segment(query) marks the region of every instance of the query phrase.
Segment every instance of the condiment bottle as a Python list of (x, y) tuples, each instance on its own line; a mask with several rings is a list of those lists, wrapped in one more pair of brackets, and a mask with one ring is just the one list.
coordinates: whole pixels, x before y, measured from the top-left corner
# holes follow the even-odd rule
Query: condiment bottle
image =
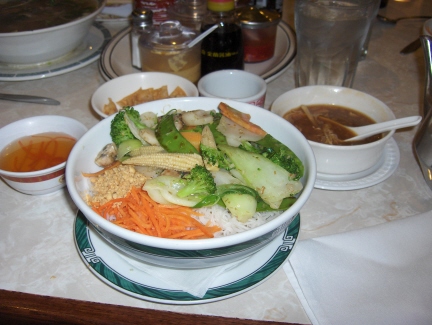
[(143, 10), (144, 9), (151, 10), (153, 13), (153, 23), (154, 25), (158, 25), (164, 21), (168, 20), (167, 9), (169, 6), (173, 5), (173, 4), (175, 0), (134, 0), (133, 4), (133, 8), (135, 9), (139, 9)]
[(132, 19), (131, 23), (132, 25), (130, 34), (131, 42), (131, 55), (132, 65), (137, 68), (141, 69), (140, 53), (139, 48), (139, 37), (144, 33), (150, 33), (152, 29), (153, 23), (153, 14), (151, 10), (141, 9), (134, 9), (131, 15)]
[(139, 42), (141, 63), (141, 67), (142, 71), (148, 71), (169, 72), (183, 77), (196, 84), (200, 77), (200, 46), (198, 45), (189, 48), (188, 45), (197, 36), (198, 32), (183, 26), (177, 21), (166, 21), (154, 28), (150, 34), (143, 34), (140, 38)]
[(201, 46), (201, 77), (211, 72), (224, 69), (244, 69), (243, 54), (243, 43), (241, 27), (236, 16), (234, 0), (208, 0), (207, 4), (208, 12), (202, 23), (202, 32), (216, 24), (220, 26), (203, 40)]

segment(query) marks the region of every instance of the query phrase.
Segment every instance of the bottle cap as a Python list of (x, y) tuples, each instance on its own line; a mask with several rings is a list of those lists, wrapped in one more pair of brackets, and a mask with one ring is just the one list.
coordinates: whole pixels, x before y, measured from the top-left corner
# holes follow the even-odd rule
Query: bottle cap
[(221, 12), (227, 11), (234, 10), (235, 7), (234, 0), (208, 0), (207, 5), (208, 9), (212, 11), (216, 11)]

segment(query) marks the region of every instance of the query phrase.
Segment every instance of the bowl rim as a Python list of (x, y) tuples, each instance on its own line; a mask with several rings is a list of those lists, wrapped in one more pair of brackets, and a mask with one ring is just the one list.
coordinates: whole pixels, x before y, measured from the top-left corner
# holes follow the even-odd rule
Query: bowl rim
[[(73, 159), (77, 156), (82, 145), (95, 133), (107, 128), (114, 116), (112, 115), (107, 118), (102, 120), (90, 129), (77, 143), (72, 150), (66, 165), (66, 182), (70, 195), (77, 206), (91, 223), (97, 227), (101, 227), (112, 234), (132, 242), (152, 247), (176, 250), (192, 250), (215, 249), (239, 244), (272, 232), (283, 226), (288, 219), (279, 217), (253, 229), (240, 233), (228, 236), (215, 238), (190, 240), (160, 238), (137, 233), (126, 229), (116, 225), (96, 214), (84, 201), (77, 190), (75, 184), (74, 163)], [(297, 214), (307, 201), (314, 187), (316, 175), (316, 164), (314, 155), (311, 147), (304, 136), (293, 125), (285, 125), (286, 121), (281, 117), (268, 111), (256, 106), (242, 102), (217, 98), (197, 97), (183, 97), (181, 98), (170, 98), (157, 101), (160, 108), (172, 102), (184, 102), (199, 101), (205, 107), (223, 101), (229, 105), (237, 109), (251, 114), (253, 119), (253, 112), (257, 110), (271, 118), (278, 120), (284, 127), (297, 135), (299, 141), (303, 142), (305, 158), (304, 165), (307, 166), (307, 176), (301, 193), (298, 200), (287, 210), (293, 211), (293, 217)], [(149, 102), (144, 104), (136, 105), (136, 109), (142, 111), (156, 102)]]
[(79, 24), (85, 20), (91, 19), (99, 14), (103, 9), (107, 3), (108, 0), (98, 0), (99, 7), (93, 12), (83, 17), (74, 20), (68, 23), (58, 25), (50, 27), (37, 29), (34, 30), (17, 32), (0, 33), (0, 37), (7, 37), (7, 38), (11, 37), (28, 36), (30, 35), (46, 33), (58, 30)]
[[(292, 94), (297, 92), (306, 91), (309, 89), (318, 88), (329, 90), (333, 90), (335, 94), (344, 91), (350, 91), (357, 94), (361, 94), (366, 97), (378, 103), (386, 111), (387, 115), (391, 116), (391, 119), (395, 119), (396, 117), (390, 107), (382, 101), (375, 97), (365, 92), (358, 90), (346, 87), (326, 85), (311, 85), (309, 86), (297, 87), (286, 92), (281, 95), (275, 99), (270, 108), (270, 110), (279, 116), (282, 116), (273, 111), (273, 106), (278, 104), (283, 101), (288, 94)], [(325, 144), (310, 140), (306, 140), (313, 146), (325, 149), (341, 151), (351, 151), (367, 149), (371, 147), (378, 146), (388, 141), (394, 134), (396, 130), (388, 131), (386, 135), (380, 139), (369, 143), (346, 146), (342, 146)], [(293, 109), (297, 109), (296, 108), (291, 108), (285, 111), (284, 114)], [(349, 104), (345, 106), (349, 108)]]
[[(174, 74), (166, 72), (160, 72), (152, 71), (150, 72), (139, 72), (123, 75), (107, 81), (98, 87), (92, 95), (91, 98), (91, 105), (94, 111), (101, 117), (106, 118), (110, 116), (102, 112), (102, 110), (98, 108), (95, 102), (97, 97), (101, 92), (105, 91), (105, 88), (118, 83), (122, 83), (124, 80), (134, 78), (139, 79), (146, 75), (150, 80), (152, 76), (160, 75), (158, 76), (164, 76), (167, 78), (174, 78), (179, 80), (179, 82), (185, 82), (188, 86), (192, 88), (195, 95), (197, 97), (199, 96), (199, 92), (197, 86), (189, 80), (181, 76)], [(108, 100), (109, 95), (106, 99)], [(187, 96), (190, 97), (195, 97), (193, 96)]]
[[(8, 124), (1, 128), (0, 127), (0, 131), (6, 127), (11, 128), (20, 124), (25, 123), (30, 121), (46, 119), (51, 119), (55, 118), (70, 123), (74, 123), (76, 127), (80, 127), (83, 131), (83, 135), (89, 130), (84, 124), (77, 120), (70, 117), (58, 115), (39, 115), (18, 120)], [(67, 160), (59, 164), (45, 169), (29, 172), (13, 172), (5, 170), (0, 168), (0, 175), (3, 175), (16, 178), (28, 178), (50, 174), (59, 170), (65, 168)], [(1, 149), (0, 147), (0, 151), (4, 149), (7, 145)]]

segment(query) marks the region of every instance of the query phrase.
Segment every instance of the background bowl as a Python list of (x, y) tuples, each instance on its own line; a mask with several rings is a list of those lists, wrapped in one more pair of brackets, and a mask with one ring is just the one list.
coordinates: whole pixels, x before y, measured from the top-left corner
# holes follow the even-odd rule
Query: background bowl
[(94, 12), (86, 16), (68, 23), (52, 27), (28, 31), (8, 33), (0, 33), (0, 62), (8, 64), (28, 64), (41, 63), (61, 57), (79, 46), (86, 36), (97, 15), (101, 12), (107, 0), (98, 0), (98, 9)]
[[(188, 97), (195, 97), (199, 96), (197, 87), (191, 82), (185, 78), (173, 74), (161, 72), (143, 72), (141, 73), (134, 73), (118, 77), (107, 82), (102, 85), (96, 90), (91, 99), (91, 103), (93, 108), (98, 115), (104, 118), (109, 116), (103, 112), (104, 105), (108, 104), (108, 99), (111, 98), (114, 103), (131, 94), (140, 88), (144, 89), (153, 88), (157, 89), (165, 85), (168, 87), (168, 93), (171, 93), (179, 85), (186, 93)], [(119, 105), (117, 108), (120, 109)]]
[(198, 83), (198, 90), (201, 96), (206, 97), (210, 97), (230, 99), (251, 104), (257, 106), (264, 107), (267, 85), (264, 79), (259, 76), (249, 72), (241, 70), (227, 69), (209, 73), (201, 78)]
[[(70, 135), (78, 140), (87, 130), (85, 126), (79, 122), (69, 117), (49, 115), (43, 116), (36, 116), (20, 120), (7, 125), (0, 129), (0, 152), (12, 142), (22, 137), (47, 132), (61, 132)], [(65, 177), (64, 177), (66, 161), (50, 168), (32, 172), (11, 172), (0, 169), (0, 175), (7, 184), (16, 190), (25, 194), (36, 195), (47, 194), (56, 191), (65, 186)]]
[[(382, 122), (394, 119), (396, 118), (388, 106), (379, 100), (365, 93), (349, 88), (330, 86), (307, 86), (297, 88), (287, 92), (278, 97), (272, 104), (271, 111), (278, 115), (282, 116), (290, 110), (297, 108), (301, 105), (326, 104), (332, 104), (354, 109), (367, 115), (377, 122)], [(344, 146), (330, 145), (309, 141), (315, 155), (318, 173), (329, 175), (343, 175), (360, 173), (374, 167), (381, 160), (386, 142), (392, 137), (395, 131), (390, 131), (382, 139), (367, 144), (348, 146)]]
[[(200, 268), (218, 265), (241, 259), (257, 251), (286, 229), (286, 228), (298, 213), (307, 200), (314, 186), (316, 170), (313, 153), (307, 141), (299, 131), (280, 117), (268, 111), (252, 105), (228, 100), (222, 100), (227, 104), (243, 112), (250, 113), (252, 122), (258, 124), (266, 130), (270, 130), (272, 135), (290, 147), (299, 157), (305, 165), (305, 174), (302, 181), (304, 188), (297, 200), (291, 207), (276, 218), (263, 225), (245, 232), (226, 237), (194, 240), (167, 239), (154, 237), (136, 233), (117, 226), (98, 215), (86, 204), (83, 198), (89, 189), (89, 180), (82, 176), (82, 172), (94, 172), (100, 169), (94, 164), (94, 158), (104, 145), (112, 141), (109, 135), (112, 116), (104, 119), (88, 131), (79, 141), (72, 151), (67, 162), (66, 175), (67, 184), (70, 195), (77, 206), (86, 217), (102, 235), (108, 241), (127, 254), (143, 261), (159, 265), (177, 268)], [(178, 98), (161, 100), (139, 105), (135, 107), (139, 112), (152, 111), (161, 115), (172, 109), (189, 110), (201, 109), (216, 110), (222, 99), (197, 97), (195, 98)]]

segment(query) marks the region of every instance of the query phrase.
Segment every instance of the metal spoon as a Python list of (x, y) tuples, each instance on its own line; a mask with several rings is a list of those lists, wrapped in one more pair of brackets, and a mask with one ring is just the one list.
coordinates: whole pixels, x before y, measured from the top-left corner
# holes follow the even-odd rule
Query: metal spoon
[(372, 124), (364, 126), (356, 127), (352, 127), (344, 126), (357, 134), (358, 135), (351, 138), (342, 141), (354, 141), (364, 139), (370, 136), (381, 133), (402, 128), (414, 126), (420, 122), (422, 118), (421, 116), (411, 116), (409, 117), (401, 118), (379, 123)]
[(377, 18), (383, 22), (393, 24), (395, 24), (401, 20), (412, 19), (428, 19), (432, 18), (432, 16), (425, 16), (421, 15), (417, 16), (410, 16), (395, 18), (391, 18), (383, 16), (379, 14), (378, 13)]

